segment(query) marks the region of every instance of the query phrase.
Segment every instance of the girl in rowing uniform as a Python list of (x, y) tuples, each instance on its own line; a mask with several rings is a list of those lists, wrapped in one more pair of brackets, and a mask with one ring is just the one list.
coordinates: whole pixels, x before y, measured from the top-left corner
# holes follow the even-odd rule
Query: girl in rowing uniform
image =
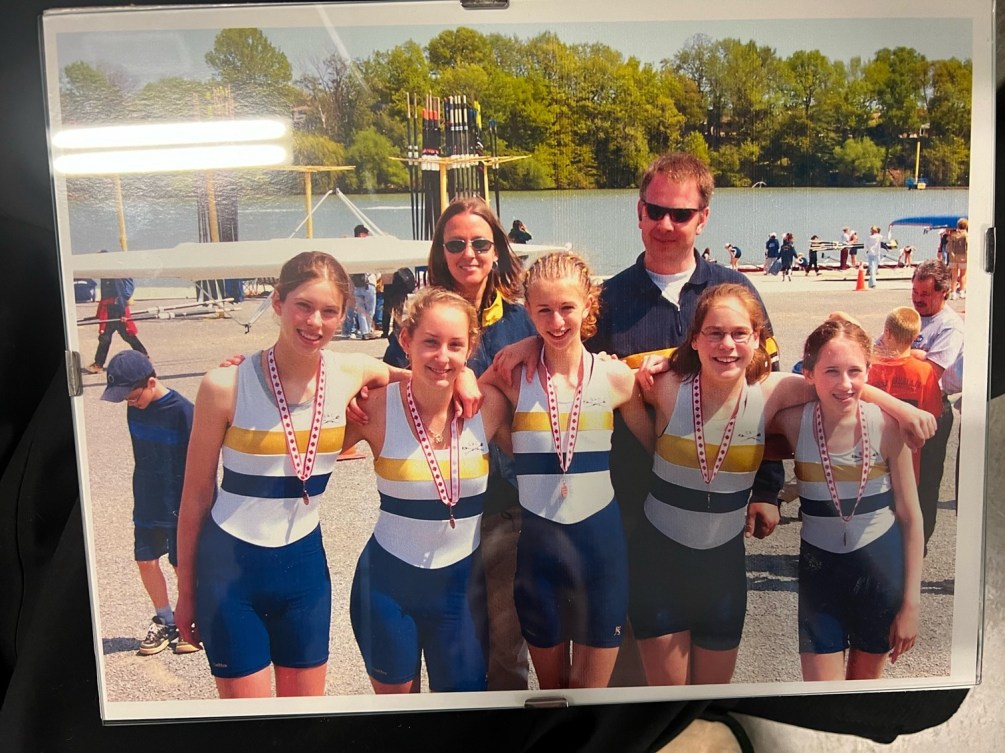
[(857, 324), (839, 319), (824, 322), (807, 338), (803, 358), (803, 376), (815, 389), (816, 401), (780, 412), (774, 422), (794, 448), (802, 518), (799, 575), (799, 640), (803, 679), (807, 680), (874, 679), (881, 677), (888, 654), (892, 662), (914, 646), (917, 634), (923, 547), (921, 516), (909, 447), (902, 441), (895, 422), (876, 407), (860, 400), (867, 376), (871, 352), (870, 338)]
[[(279, 337), (273, 346), (248, 358), (237, 367), (211, 369), (201, 383), (196, 401), (178, 526), (179, 594), (176, 618), (181, 635), (192, 644), (203, 642), (219, 694), (224, 698), (270, 696), (273, 671), (277, 696), (323, 695), (329, 650), (331, 587), (317, 509), (343, 442), (346, 403), (365, 385), (377, 387), (408, 374), (364, 355), (334, 353), (322, 349), (339, 330), (351, 292), (347, 275), (335, 259), (321, 252), (304, 252), (283, 265), (271, 302), (279, 321)], [(217, 471), (222, 456), (223, 479), (217, 489)]]
[[(513, 411), (512, 440), (523, 520), (517, 552), (515, 603), (541, 689), (607, 686), (614, 666), (627, 610), (627, 554), (620, 515), (611, 484), (608, 464), (615, 407), (633, 415), (630, 424), (644, 436), (652, 433), (630, 369), (621, 362), (601, 359), (586, 351), (581, 341), (593, 335), (599, 293), (583, 260), (572, 253), (559, 252), (541, 258), (529, 268), (524, 283), (526, 305), (542, 343), (537, 377), (530, 382), (514, 373), (509, 387), (494, 369), (483, 374), (479, 383), (496, 385)], [(492, 391), (486, 390), (486, 406), (492, 403)]]
[(418, 692), (420, 658), (424, 653), (431, 691), (474, 691), (486, 689), (485, 595), (479, 548), (481, 518), (489, 470), (488, 440), (502, 423), (504, 410), (500, 399), (490, 401), (470, 421), (457, 418), (453, 400), (455, 384), (477, 342), (477, 315), (473, 306), (458, 294), (439, 288), (427, 288), (413, 300), (401, 325), (399, 340), (413, 371), (409, 381), (370, 391), (365, 425), (350, 423), (346, 430), (346, 447), (364, 439), (373, 451), (381, 509), (373, 534), (360, 555), (352, 587), (350, 611), (354, 633), (373, 687), (378, 694)]
[[(707, 289), (699, 299), (687, 342), (666, 360), (650, 356), (637, 375), (647, 400), (654, 406), (659, 434), (655, 448), (652, 488), (644, 507), (645, 517), (630, 545), (631, 594), (629, 612), (649, 685), (728, 683), (733, 675), (747, 605), (743, 538), (752, 534), (745, 517), (753, 478), (763, 456), (765, 428), (779, 411), (814, 398), (813, 390), (797, 375), (769, 372), (769, 359), (762, 343), (764, 320), (761, 307), (746, 286), (726, 284)], [(935, 424), (931, 416), (876, 390), (868, 390), (869, 398), (894, 413), (905, 427), (922, 436), (930, 436)], [(651, 379), (653, 370), (671, 369)]]

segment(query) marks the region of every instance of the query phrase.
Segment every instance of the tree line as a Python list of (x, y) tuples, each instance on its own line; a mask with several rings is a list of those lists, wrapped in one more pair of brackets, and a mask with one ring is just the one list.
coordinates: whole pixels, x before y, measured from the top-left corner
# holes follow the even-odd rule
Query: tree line
[(526, 39), (462, 27), (439, 33), (424, 47), (412, 41), (351, 61), (336, 53), (312, 63), (312, 70), (295, 78), (287, 56), (257, 28), (222, 29), (204, 59), (214, 75), (206, 81), (170, 77), (137, 87), (122, 70), (80, 62), (69, 63), (61, 72), (60, 88), (63, 125), (224, 115), (295, 115), (294, 151), (296, 164), (356, 164), (353, 173), (315, 175), (318, 189), (337, 182), (348, 190), (402, 191), (409, 183), (405, 166), (392, 158), (407, 155), (407, 95), (463, 95), (480, 104), (484, 129), (492, 125), (500, 155), (528, 155), (499, 169), (500, 184), (509, 189), (583, 189), (632, 187), (653, 156), (676, 148), (692, 152), (709, 161), (719, 186), (833, 186), (898, 185), (913, 175), (917, 143), (921, 141), (921, 172), (933, 185), (966, 186), (969, 176), (972, 65), (969, 60), (930, 60), (910, 47), (881, 48), (871, 59), (831, 60), (818, 51), (799, 51), (784, 59), (767, 45), (695, 34), (678, 52), (654, 65), (599, 43), (567, 44), (551, 31)]

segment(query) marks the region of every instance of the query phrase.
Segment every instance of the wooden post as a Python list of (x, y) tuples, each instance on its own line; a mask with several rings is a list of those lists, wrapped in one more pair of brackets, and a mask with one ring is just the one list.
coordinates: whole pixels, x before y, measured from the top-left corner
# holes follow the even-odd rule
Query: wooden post
[(121, 184), (121, 180), (119, 175), (113, 175), (113, 183), (118, 223), (119, 237), (120, 247), (122, 251), (127, 251), (128, 247), (124, 211), (124, 205)]
[(306, 223), (306, 238), (313, 238), (313, 223), (312, 190), (312, 174), (310, 170), (304, 172), (305, 190), (305, 200), (307, 220)]

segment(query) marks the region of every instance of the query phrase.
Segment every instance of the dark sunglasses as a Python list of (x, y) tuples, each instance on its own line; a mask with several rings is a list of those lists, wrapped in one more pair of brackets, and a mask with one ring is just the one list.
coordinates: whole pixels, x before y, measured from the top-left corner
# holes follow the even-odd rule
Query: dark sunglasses
[(646, 213), (650, 220), (657, 223), (669, 214), (673, 223), (678, 224), (683, 224), (689, 222), (700, 209), (694, 208), (675, 208), (667, 207), (643, 201)]
[(474, 238), (469, 241), (462, 239), (454, 239), (444, 242), (444, 247), (446, 251), (452, 254), (457, 254), (461, 253), (470, 245), (476, 254), (485, 254), (492, 248), (494, 244), (493, 240), (485, 238)]

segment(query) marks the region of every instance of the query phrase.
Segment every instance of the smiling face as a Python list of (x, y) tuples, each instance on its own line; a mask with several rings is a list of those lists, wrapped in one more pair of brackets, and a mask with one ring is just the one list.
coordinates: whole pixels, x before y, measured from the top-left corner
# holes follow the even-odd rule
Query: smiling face
[(856, 410), (860, 394), (867, 382), (868, 370), (868, 363), (866, 355), (860, 344), (844, 336), (838, 336), (826, 343), (820, 350), (812, 369), (804, 372), (805, 377), (815, 388), (823, 410), (839, 414), (845, 414)]
[(556, 279), (536, 279), (528, 289), (527, 307), (537, 331), (543, 339), (545, 348), (563, 350), (580, 342), (583, 321), (590, 308), (591, 300), (579, 281), (570, 276)]
[(400, 334), (401, 345), (408, 356), (412, 371), (412, 379), (442, 388), (451, 388), (470, 355), (471, 345), (470, 333), (471, 323), (468, 313), (457, 306), (440, 303), (432, 306), (422, 313), (421, 317), (412, 330), (404, 329)]
[(326, 279), (317, 279), (303, 283), (288, 293), (281, 302), (277, 295), (273, 295), (273, 309), (280, 319), (280, 338), (297, 352), (305, 355), (315, 353), (325, 346), (339, 330), (343, 319), (345, 302), (336, 284)]
[(743, 379), (760, 341), (754, 330), (746, 305), (736, 297), (723, 297), (709, 307), (698, 332), (692, 340), (691, 345), (698, 355), (703, 377), (725, 382)]
[(443, 240), (445, 244), (455, 241), (465, 241), (465, 248), (458, 253), (454, 253), (444, 250), (446, 265), (450, 276), (456, 284), (454, 289), (468, 300), (477, 306), (482, 299), (488, 277), (497, 258), (497, 250), (494, 245), (483, 253), (477, 253), (470, 242), (477, 239), (493, 240), (492, 228), (481, 216), (466, 212), (451, 217), (444, 226)]
[[(646, 187), (644, 199), (638, 202), (639, 225), (645, 250), (645, 263), (647, 268), (658, 274), (672, 274), (685, 271), (693, 266), (693, 252), (696, 236), (701, 233), (708, 219), (709, 209), (704, 203), (696, 179), (687, 179), (681, 182), (673, 181), (658, 173)], [(646, 202), (668, 208), (691, 208), (700, 210), (685, 222), (677, 223), (667, 214), (655, 221), (650, 218), (645, 206)]]

